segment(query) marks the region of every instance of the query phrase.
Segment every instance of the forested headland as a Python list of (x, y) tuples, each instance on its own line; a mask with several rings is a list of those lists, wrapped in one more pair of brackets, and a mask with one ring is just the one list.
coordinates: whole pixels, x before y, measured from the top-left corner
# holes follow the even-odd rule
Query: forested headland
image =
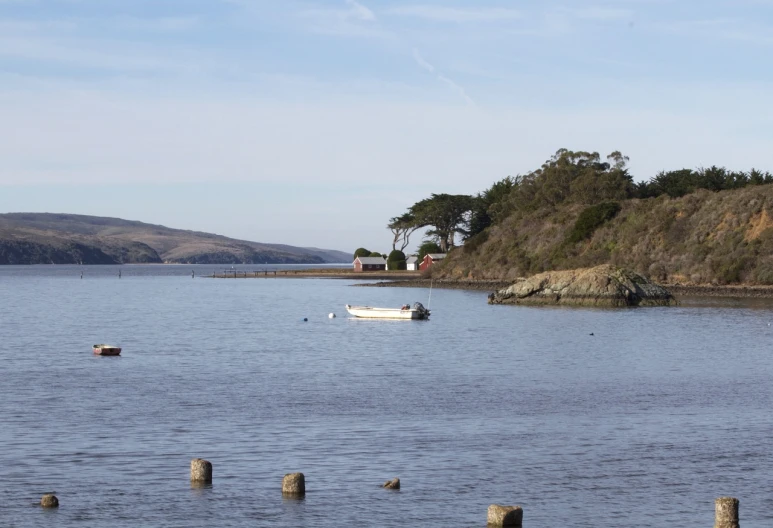
[(716, 167), (662, 171), (644, 181), (636, 182), (628, 167), (629, 159), (617, 151), (604, 158), (594, 152), (576, 152), (560, 149), (539, 168), (527, 174), (504, 178), (474, 196), (435, 194), (413, 205), (404, 213), (391, 219), (388, 227), (393, 231), (395, 248), (404, 250), (412, 233), (426, 227), (425, 239), (450, 255), (432, 271), (434, 277), (466, 279), (511, 279), (547, 271), (588, 267), (607, 263), (628, 268), (659, 282), (698, 284), (773, 284), (773, 184), (773, 174), (755, 169), (740, 171)]

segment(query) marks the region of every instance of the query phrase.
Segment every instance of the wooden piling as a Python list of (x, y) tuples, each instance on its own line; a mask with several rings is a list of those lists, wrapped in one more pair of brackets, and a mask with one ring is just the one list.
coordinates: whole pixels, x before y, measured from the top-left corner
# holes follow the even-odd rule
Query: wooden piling
[(714, 528), (739, 528), (739, 500), (732, 497), (720, 497), (715, 500), (715, 521)]
[(488, 526), (503, 527), (522, 527), (523, 511), (520, 506), (505, 506), (494, 504), (489, 506), (487, 514), (487, 522)]
[(46, 494), (42, 496), (40, 503), (41, 507), (46, 508), (55, 508), (59, 507), (59, 502), (57, 497), (53, 494)]
[(208, 461), (200, 458), (196, 458), (191, 460), (190, 473), (190, 479), (194, 482), (203, 482), (208, 483), (212, 482), (212, 464)]
[(394, 479), (386, 481), (382, 486), (383, 488), (388, 489), (392, 489), (399, 490), (400, 488), (400, 479), (396, 477)]
[(299, 496), (305, 494), (305, 477), (303, 473), (291, 473), (285, 475), (282, 482), (282, 494), (287, 495)]

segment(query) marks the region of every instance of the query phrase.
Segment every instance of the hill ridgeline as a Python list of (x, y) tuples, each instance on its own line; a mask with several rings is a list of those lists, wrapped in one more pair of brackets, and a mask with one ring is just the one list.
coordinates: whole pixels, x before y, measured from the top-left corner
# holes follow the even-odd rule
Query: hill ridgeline
[(167, 228), (163, 226), (112, 218), (67, 214), (35, 213), (0, 214), (0, 264), (122, 264), (145, 263), (220, 264), (314, 264), (348, 262), (352, 259), (349, 254), (340, 251), (244, 241), (207, 233)]

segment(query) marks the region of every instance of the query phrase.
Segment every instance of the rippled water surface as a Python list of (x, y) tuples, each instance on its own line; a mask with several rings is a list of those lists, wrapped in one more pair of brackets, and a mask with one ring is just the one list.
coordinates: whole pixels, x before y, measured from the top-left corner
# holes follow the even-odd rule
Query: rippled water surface
[[(427, 290), (353, 287), (351, 281), (315, 279), (210, 279), (212, 268), (201, 268), (192, 280), (191, 267), (143, 266), (118, 268), (51, 266), (0, 268), (0, 525), (17, 527), (416, 526), (484, 527), (489, 503), (521, 504), (526, 527), (711, 527), (714, 498), (728, 494), (740, 498), (742, 527), (773, 527), (772, 304), (768, 301), (687, 301), (677, 308), (606, 310), (487, 306), (485, 293), (433, 290), (430, 322), (349, 320), (344, 303), (392, 306), (427, 300)], [(307, 494), (303, 501), (281, 498), (281, 476), (295, 470), (306, 474)], [(194, 456), (214, 462), (213, 486), (193, 489), (187, 477)], [(121, 358), (93, 357), (90, 346), (101, 341), (123, 346)], [(48, 512), (36, 506), (42, 494), (54, 491), (62, 507)], [(397, 475), (403, 489), (393, 493), (378, 486)]]

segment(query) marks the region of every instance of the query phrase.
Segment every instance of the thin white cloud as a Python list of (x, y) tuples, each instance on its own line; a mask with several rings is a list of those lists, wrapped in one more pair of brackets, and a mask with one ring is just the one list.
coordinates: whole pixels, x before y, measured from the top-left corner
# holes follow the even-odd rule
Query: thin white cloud
[(315, 33), (340, 37), (378, 38), (384, 39), (393, 37), (391, 33), (378, 26), (376, 14), (364, 5), (354, 0), (345, 0), (344, 5), (337, 8), (315, 8), (302, 10), (299, 15), (310, 22), (308, 29)]
[(731, 40), (751, 44), (767, 46), (773, 45), (773, 27), (752, 23), (741, 19), (727, 18), (710, 19), (694, 20), (670, 23), (661, 26), (662, 30), (684, 37), (698, 37), (710, 40), (718, 39), (723, 40)]
[(119, 26), (126, 29), (146, 31), (171, 32), (183, 31), (196, 27), (199, 22), (199, 18), (195, 16), (165, 17), (153, 18), (127, 17), (114, 18), (114, 23)]
[(306, 9), (301, 12), (301, 16), (316, 18), (320, 20), (335, 21), (351, 21), (376, 22), (377, 18), (374, 12), (355, 0), (344, 0), (348, 8), (318, 8)]
[(471, 8), (459, 8), (436, 5), (405, 5), (391, 8), (386, 11), (387, 14), (402, 16), (419, 18), (427, 20), (442, 22), (454, 22), (458, 23), (473, 22), (511, 20), (521, 18), (521, 14), (518, 10), (506, 8), (483, 7)]
[(475, 101), (468, 95), (463, 87), (451, 79), (438, 72), (436, 68), (422, 57), (419, 52), (418, 49), (414, 48), (413, 53), (413, 58), (418, 65), (430, 73), (434, 74), (437, 78), (437, 79), (446, 84), (458, 92), (461, 97), (471, 106), (476, 106)]
[(349, 15), (363, 21), (376, 21), (376, 16), (374, 12), (355, 0), (346, 0), (346, 2), (351, 8), (349, 12)]
[(633, 11), (629, 9), (614, 8), (606, 7), (591, 6), (591, 7), (569, 9), (565, 9), (566, 12), (577, 18), (587, 20), (595, 20), (604, 21), (626, 19), (630, 19), (633, 15)]
[(435, 67), (430, 64), (423, 59), (419, 53), (417, 49), (414, 48), (413, 53), (414, 60), (418, 63), (417, 64), (431, 73), (435, 73)]

